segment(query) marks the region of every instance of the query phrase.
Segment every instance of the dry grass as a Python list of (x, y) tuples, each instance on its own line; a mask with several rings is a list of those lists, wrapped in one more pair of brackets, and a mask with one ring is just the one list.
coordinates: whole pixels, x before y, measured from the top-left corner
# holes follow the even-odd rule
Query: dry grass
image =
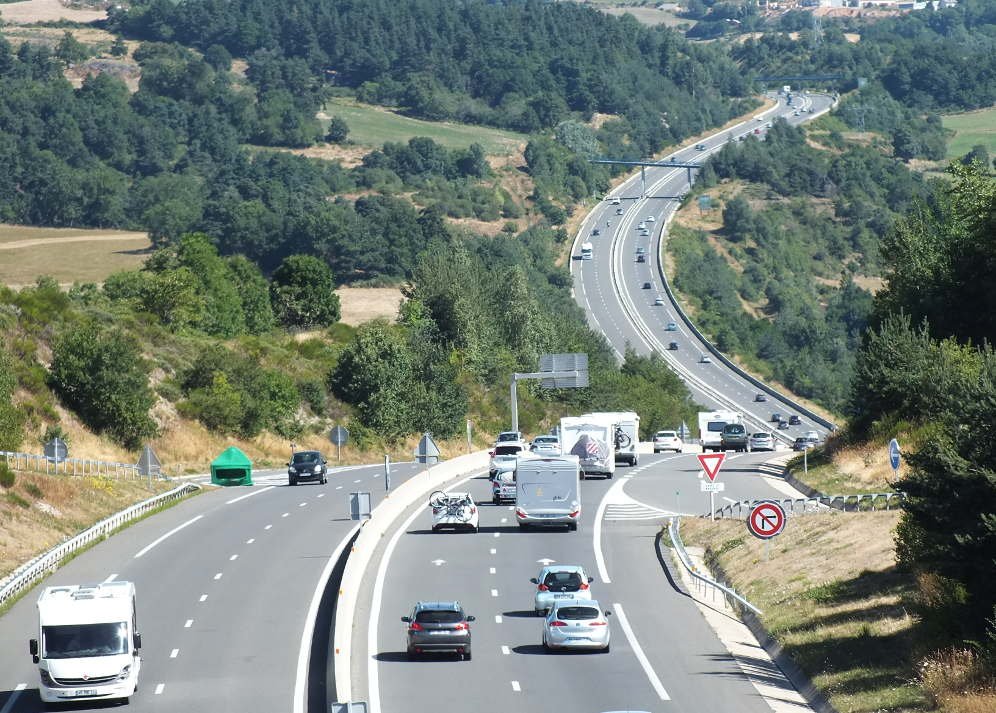
[(18, 25), (30, 24), (40, 22), (57, 21), (62, 19), (82, 23), (87, 23), (106, 18), (106, 10), (100, 9), (90, 9), (67, 7), (68, 3), (64, 3), (59, 0), (27, 0), (23, 1), (0, 5), (0, 16), (7, 23)]
[[(808, 485), (823, 493), (830, 494), (850, 494), (894, 491), (893, 473), (889, 464), (887, 443), (883, 440), (877, 443), (869, 443), (841, 448), (837, 448), (832, 438), (826, 448), (809, 458), (808, 474), (803, 476), (801, 462), (793, 467), (793, 473)], [(899, 434), (900, 443), (905, 442), (904, 436)], [(902, 476), (905, 463), (899, 471)]]
[(397, 317), (399, 307), (403, 299), (400, 289), (394, 288), (364, 288), (340, 287), (336, 292), (340, 299), (342, 313), (341, 318), (342, 322), (351, 326), (355, 326), (374, 319), (383, 318), (393, 322)]
[(50, 275), (63, 285), (75, 282), (101, 282), (112, 272), (139, 267), (145, 260), (151, 247), (147, 234), (139, 232), (75, 229), (39, 228), (11, 225), (0, 225), (0, 283), (15, 286), (33, 284), (40, 275)]

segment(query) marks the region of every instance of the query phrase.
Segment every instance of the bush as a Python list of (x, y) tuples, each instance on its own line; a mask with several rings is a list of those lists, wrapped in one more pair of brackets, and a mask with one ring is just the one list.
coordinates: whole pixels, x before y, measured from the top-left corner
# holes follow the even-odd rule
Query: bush
[(15, 484), (16, 478), (15, 474), (7, 465), (5, 461), (0, 461), (0, 487), (7, 489), (11, 488)]

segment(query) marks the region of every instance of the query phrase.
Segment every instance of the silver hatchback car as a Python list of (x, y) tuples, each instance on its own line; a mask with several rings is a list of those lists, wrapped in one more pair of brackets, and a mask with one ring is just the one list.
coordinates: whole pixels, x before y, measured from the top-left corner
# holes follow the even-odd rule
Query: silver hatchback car
[(607, 617), (611, 615), (610, 611), (602, 611), (598, 602), (594, 600), (576, 600), (558, 601), (544, 621), (542, 640), (542, 644), (546, 650), (575, 649), (597, 650), (603, 653), (610, 653), (610, 630)]
[(534, 608), (538, 616), (544, 616), (558, 601), (580, 599), (587, 600), (591, 599), (590, 584), (592, 580), (581, 566), (569, 565), (549, 565), (542, 568), (538, 577), (529, 580), (538, 587), (534, 598)]

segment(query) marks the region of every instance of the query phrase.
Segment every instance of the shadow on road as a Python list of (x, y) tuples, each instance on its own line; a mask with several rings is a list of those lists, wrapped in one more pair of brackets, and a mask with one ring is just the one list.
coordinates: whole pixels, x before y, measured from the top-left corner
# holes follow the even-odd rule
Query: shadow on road
[(502, 616), (510, 618), (527, 618), (536, 619), (540, 618), (536, 614), (534, 610), (530, 609), (531, 610), (516, 610), (503, 612)]

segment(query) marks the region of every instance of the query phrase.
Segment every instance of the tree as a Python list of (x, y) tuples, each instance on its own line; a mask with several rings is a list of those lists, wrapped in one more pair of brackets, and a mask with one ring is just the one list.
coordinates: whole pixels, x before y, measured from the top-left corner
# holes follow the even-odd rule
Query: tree
[(112, 44), (110, 50), (110, 54), (115, 57), (121, 57), (127, 54), (127, 47), (122, 36), (116, 36)]
[(349, 132), (349, 127), (345, 120), (341, 117), (337, 115), (332, 117), (326, 135), (326, 141), (333, 143), (345, 143)]
[(329, 326), (338, 321), (340, 316), (340, 305), (338, 296), (334, 292), (335, 287), (333, 273), (326, 263), (315, 257), (307, 255), (292, 255), (284, 259), (273, 275), (271, 286), (271, 300), (274, 312), (282, 324), (289, 327), (306, 328)]
[(139, 346), (133, 338), (117, 330), (98, 327), (92, 323), (75, 327), (59, 338), (54, 347), (50, 373), (51, 386), (66, 406), (75, 411), (85, 423), (96, 431), (106, 433), (129, 448), (137, 448), (143, 440), (155, 434), (157, 429), (148, 412), (155, 400), (148, 384), (149, 364), (142, 358)]
[(88, 47), (75, 38), (71, 32), (66, 31), (55, 48), (55, 56), (62, 60), (65, 66), (69, 67), (84, 61), (90, 56), (90, 51)]
[(223, 45), (213, 44), (206, 49), (204, 53), (204, 61), (215, 70), (221, 72), (227, 72), (231, 70), (233, 58), (229, 51)]
[(245, 320), (246, 330), (251, 334), (265, 334), (271, 331), (276, 323), (269, 295), (269, 284), (256, 265), (241, 254), (228, 258), (227, 262), (242, 303), (242, 309)]

